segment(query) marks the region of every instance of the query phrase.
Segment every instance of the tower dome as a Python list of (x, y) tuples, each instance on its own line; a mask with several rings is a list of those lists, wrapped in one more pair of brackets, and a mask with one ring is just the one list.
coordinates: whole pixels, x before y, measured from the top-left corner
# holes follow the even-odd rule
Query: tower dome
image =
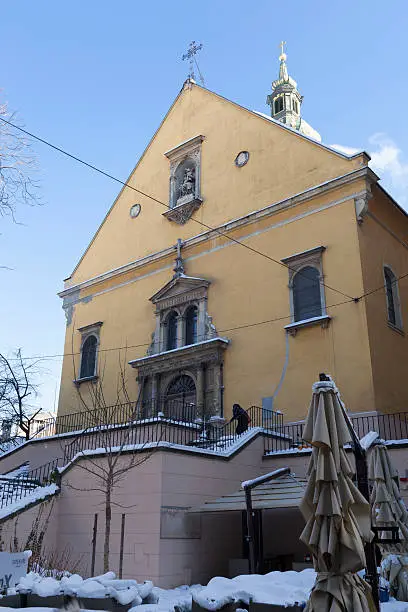
[(303, 97), (298, 90), (296, 81), (289, 75), (286, 62), (287, 56), (284, 50), (284, 45), (287, 43), (281, 42), (281, 53), (279, 57), (280, 64), (279, 69), (279, 77), (272, 82), (272, 93), (267, 96), (267, 103), (271, 109), (271, 117), (276, 120), (320, 142), (321, 138), (320, 134), (309, 125), (301, 116), (301, 106), (303, 101)]

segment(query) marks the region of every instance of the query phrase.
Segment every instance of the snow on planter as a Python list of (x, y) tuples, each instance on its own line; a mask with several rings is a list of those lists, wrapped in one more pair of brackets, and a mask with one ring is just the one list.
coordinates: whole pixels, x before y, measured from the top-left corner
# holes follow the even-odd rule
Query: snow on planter
[(230, 579), (219, 577), (212, 578), (206, 587), (191, 587), (193, 599), (201, 607), (213, 612), (230, 603), (241, 602), (247, 604), (251, 602), (290, 606), (307, 601), (311, 590), (315, 582), (316, 574), (313, 569), (306, 569), (300, 572), (292, 571), (281, 572), (277, 571), (262, 575), (243, 575)]

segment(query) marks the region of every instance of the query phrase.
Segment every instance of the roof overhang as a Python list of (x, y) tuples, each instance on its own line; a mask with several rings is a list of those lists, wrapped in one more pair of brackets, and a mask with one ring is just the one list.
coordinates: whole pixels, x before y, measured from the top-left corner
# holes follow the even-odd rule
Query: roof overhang
[[(252, 489), (252, 508), (255, 510), (269, 510), (278, 509), (299, 508), (300, 503), (304, 495), (306, 485), (306, 481), (298, 478), (290, 472), (289, 474), (259, 485)], [(208, 513), (219, 512), (242, 511), (246, 510), (245, 490), (243, 488), (233, 493), (206, 502), (202, 505), (188, 510), (192, 513)]]

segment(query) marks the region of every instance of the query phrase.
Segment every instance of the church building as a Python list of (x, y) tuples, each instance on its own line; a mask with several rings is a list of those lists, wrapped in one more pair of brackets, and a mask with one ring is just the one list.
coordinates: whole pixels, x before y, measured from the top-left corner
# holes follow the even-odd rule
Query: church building
[[(302, 441), (302, 423), (309, 408), (312, 386), (321, 373), (333, 376), (359, 438), (373, 430), (386, 439), (393, 460), (405, 482), (400, 485), (407, 496), (408, 388), (405, 383), (408, 313), (408, 215), (380, 185), (378, 176), (369, 167), (370, 156), (363, 151), (350, 155), (322, 143), (319, 133), (302, 118), (303, 98), (288, 70), (286, 53), (282, 50), (278, 76), (267, 96), (268, 113), (252, 111), (197, 84), (191, 73), (60, 293), (67, 321), (58, 415), (27, 441), (0, 457), (0, 473), (18, 481), (1, 501), (1, 542), (15, 544), (15, 534), (29, 539), (35, 525), (51, 558), (79, 560), (76, 566), (63, 568), (90, 576), (111, 569), (121, 577), (152, 581), (161, 588), (206, 582), (213, 576), (231, 576), (254, 571), (304, 569), (306, 549), (298, 540), (305, 523), (299, 511), (311, 449)], [(273, 473), (286, 467), (253, 493), (251, 510), (243, 482)]]
[(67, 319), (66, 337), (58, 415), (81, 412), (81, 403), (97, 380), (103, 386), (106, 403), (113, 403), (121, 361), (129, 399), (138, 400), (144, 415), (179, 415), (188, 408), (217, 422), (230, 418), (233, 403), (281, 411), (286, 422), (305, 417), (312, 383), (321, 371), (330, 373), (341, 388), (349, 411), (399, 412), (407, 410), (408, 391), (403, 379), (407, 347), (403, 323), (408, 321), (407, 283), (398, 279), (408, 271), (408, 257), (405, 240), (408, 229), (407, 215), (382, 188), (365, 152), (349, 155), (322, 144), (320, 135), (302, 118), (302, 96), (288, 71), (286, 54), (282, 50), (278, 76), (267, 99), (271, 114), (251, 111), (188, 79), (153, 137), (60, 294)]

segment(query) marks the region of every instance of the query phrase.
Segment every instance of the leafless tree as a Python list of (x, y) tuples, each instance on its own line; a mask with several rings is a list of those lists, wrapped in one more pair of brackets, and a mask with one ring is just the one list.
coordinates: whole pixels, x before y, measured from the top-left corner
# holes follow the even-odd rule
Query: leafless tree
[[(113, 403), (106, 400), (104, 389), (104, 370), (100, 371), (98, 380), (87, 385), (87, 396), (82, 392), (80, 386), (76, 387), (82, 408), (84, 430), (71, 444), (71, 448), (65, 447), (65, 456), (68, 452), (70, 457), (83, 454), (87, 461), (79, 461), (76, 465), (90, 476), (96, 485), (86, 488), (86, 491), (94, 491), (102, 494), (105, 519), (103, 559), (103, 572), (109, 571), (110, 543), (112, 512), (112, 506), (125, 507), (114, 500), (115, 491), (119, 488), (129, 471), (141, 465), (150, 459), (153, 451), (152, 444), (132, 445), (132, 434), (134, 430), (132, 423), (135, 419), (140, 406), (140, 393), (137, 401), (131, 401), (128, 391), (124, 368), (125, 358), (122, 364), (119, 358), (119, 370), (117, 381), (116, 395)], [(91, 446), (102, 449), (101, 457), (97, 458), (84, 452)], [(67, 486), (77, 490), (84, 490), (76, 487), (68, 482)], [(84, 440), (85, 435), (92, 437), (92, 442)]]
[(35, 360), (26, 361), (23, 356), (20, 348), (11, 357), (7, 357), (0, 352), (0, 418), (4, 423), (8, 421), (11, 427), (13, 424), (15, 428), (15, 435), (18, 435), (18, 429), (22, 432), (27, 441), (30, 437), (31, 427), (35, 417), (41, 410), (36, 409), (32, 402), (38, 395), (38, 377), (40, 370), (39, 365), (39, 361)]
[(16, 123), (17, 119), (15, 113), (10, 113), (6, 104), (0, 102), (0, 216), (10, 215), (16, 222), (16, 210), (19, 204), (23, 203), (32, 205), (40, 203), (38, 195), (38, 183), (33, 178), (37, 168), (36, 158), (32, 151), (30, 139), (7, 122)]

